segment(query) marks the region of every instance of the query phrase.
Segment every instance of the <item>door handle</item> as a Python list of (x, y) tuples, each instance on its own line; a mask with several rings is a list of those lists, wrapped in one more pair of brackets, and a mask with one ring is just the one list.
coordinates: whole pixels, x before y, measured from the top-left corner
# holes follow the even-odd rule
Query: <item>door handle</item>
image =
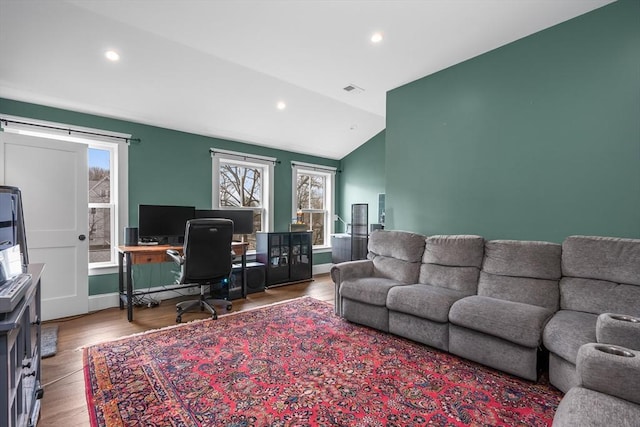
[(80, 234), (78, 237), (80, 241), (84, 241), (86, 238), (87, 237), (83, 234)]

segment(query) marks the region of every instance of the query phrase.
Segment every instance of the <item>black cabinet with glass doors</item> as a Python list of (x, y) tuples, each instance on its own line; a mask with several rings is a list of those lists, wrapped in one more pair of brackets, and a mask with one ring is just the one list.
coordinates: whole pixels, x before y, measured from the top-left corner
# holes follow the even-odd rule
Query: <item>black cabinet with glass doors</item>
[(266, 265), (266, 286), (282, 285), (312, 279), (312, 232), (281, 232), (267, 233), (257, 232), (256, 237), (256, 260)]

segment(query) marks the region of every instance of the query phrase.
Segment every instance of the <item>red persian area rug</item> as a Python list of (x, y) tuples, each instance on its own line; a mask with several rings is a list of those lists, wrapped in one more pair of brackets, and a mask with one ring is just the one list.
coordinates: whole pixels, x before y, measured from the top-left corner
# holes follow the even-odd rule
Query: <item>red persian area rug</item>
[(332, 306), (307, 297), (257, 309), (171, 327), (92, 346), (84, 349), (84, 368), (87, 400), (92, 426), (393, 426), (550, 426), (561, 394), (546, 383), (531, 383), (404, 339), (350, 323), (334, 315)]

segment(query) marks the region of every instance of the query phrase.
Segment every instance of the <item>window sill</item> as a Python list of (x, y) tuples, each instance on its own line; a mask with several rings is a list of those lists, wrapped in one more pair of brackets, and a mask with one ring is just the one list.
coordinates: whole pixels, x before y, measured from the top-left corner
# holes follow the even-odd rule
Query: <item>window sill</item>
[(333, 251), (331, 246), (314, 246), (313, 249), (313, 253), (325, 253)]
[(106, 264), (107, 263), (93, 266), (89, 266), (88, 274), (89, 276), (109, 274), (114, 274), (118, 273), (118, 263), (112, 263)]

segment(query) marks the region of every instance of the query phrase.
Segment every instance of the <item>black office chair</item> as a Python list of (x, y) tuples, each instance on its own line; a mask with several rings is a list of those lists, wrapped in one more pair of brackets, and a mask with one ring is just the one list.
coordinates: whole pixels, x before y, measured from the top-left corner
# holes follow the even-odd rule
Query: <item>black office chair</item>
[[(180, 275), (177, 281), (180, 284), (200, 284), (200, 299), (182, 302), (177, 304), (177, 313), (176, 322), (180, 323), (184, 313), (196, 307), (202, 311), (206, 308), (212, 315), (213, 320), (217, 318), (217, 313), (212, 304), (217, 303), (223, 303), (228, 311), (232, 309), (232, 304), (228, 301), (229, 293), (229, 281), (232, 270), (232, 251), (233, 221), (226, 219), (217, 219), (208, 218), (188, 220), (186, 225), (183, 252), (182, 256), (176, 250), (166, 250), (167, 254), (181, 267)], [(207, 286), (226, 292), (226, 299), (211, 300), (205, 297), (205, 290)]]

